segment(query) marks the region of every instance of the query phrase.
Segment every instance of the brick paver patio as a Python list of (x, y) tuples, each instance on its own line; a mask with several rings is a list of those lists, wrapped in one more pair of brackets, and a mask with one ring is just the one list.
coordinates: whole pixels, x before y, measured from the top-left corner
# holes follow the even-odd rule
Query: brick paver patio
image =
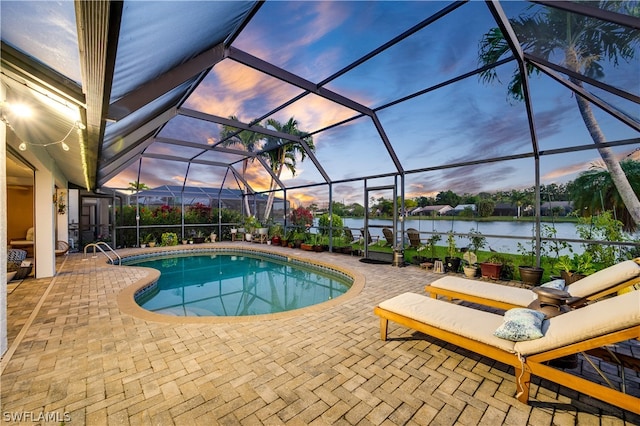
[[(557, 385), (533, 379), (530, 406), (517, 402), (511, 368), (391, 323), (389, 342), (379, 340), (379, 322), (372, 312), (376, 303), (405, 291), (423, 293), (423, 286), (439, 276), (415, 267), (402, 268), (358, 262), (358, 257), (327, 253), (310, 253), (278, 247), (268, 248), (300, 257), (311, 257), (355, 271), (365, 277), (365, 286), (359, 294), (333, 305), (273, 319), (235, 321), (231, 319), (209, 324), (180, 324), (152, 321), (123, 312), (117, 301), (118, 293), (148, 274), (145, 269), (106, 265), (104, 257), (85, 260), (79, 252), (58, 259), (58, 275), (52, 279), (28, 279), (11, 288), (8, 297), (9, 350), (2, 361), (1, 394), (3, 424), (168, 425), (272, 425), (377, 424), (440, 425), (513, 424), (517, 425), (640, 424), (640, 417)], [(57, 416), (46, 421), (12, 421), (10, 416)], [(247, 243), (228, 243), (233, 248), (258, 246)], [(630, 385), (635, 393), (640, 381), (635, 374)], [(119, 250), (123, 256), (136, 250)]]

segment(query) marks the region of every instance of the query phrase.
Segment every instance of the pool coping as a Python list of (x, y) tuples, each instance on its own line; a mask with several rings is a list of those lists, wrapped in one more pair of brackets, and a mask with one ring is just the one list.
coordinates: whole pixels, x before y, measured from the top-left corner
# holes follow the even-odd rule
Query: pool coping
[(271, 320), (295, 317), (309, 313), (321, 311), (337, 306), (357, 296), (364, 288), (366, 281), (364, 275), (352, 269), (332, 263), (277, 250), (270, 250), (265, 247), (255, 247), (237, 243), (212, 243), (195, 246), (180, 246), (156, 247), (151, 250), (147, 249), (131, 249), (121, 256), (123, 261), (130, 257), (164, 255), (172, 253), (181, 254), (214, 252), (227, 250), (240, 253), (244, 252), (282, 256), (288, 259), (339, 272), (353, 279), (351, 287), (347, 292), (335, 298), (318, 304), (284, 312), (258, 315), (238, 316), (227, 316), (193, 317), (165, 315), (149, 311), (139, 306), (135, 300), (135, 296), (137, 292), (157, 281), (160, 276), (160, 271), (146, 267), (122, 265), (123, 266), (111, 265), (117, 267), (137, 268), (147, 271), (147, 275), (120, 291), (117, 297), (117, 304), (121, 312), (143, 320), (173, 324), (204, 324), (229, 323)]

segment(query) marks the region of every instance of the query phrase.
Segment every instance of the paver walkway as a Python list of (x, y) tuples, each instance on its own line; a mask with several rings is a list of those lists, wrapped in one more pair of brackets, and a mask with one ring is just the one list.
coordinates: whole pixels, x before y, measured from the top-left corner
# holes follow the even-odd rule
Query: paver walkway
[[(143, 269), (105, 265), (105, 258), (83, 260), (83, 254), (71, 254), (59, 260), (59, 273), (54, 279), (22, 281), (8, 296), (9, 350), (2, 361), (1, 394), (2, 423), (19, 424), (156, 425), (306, 425), (344, 424), (353, 425), (441, 425), (512, 424), (519, 425), (640, 424), (640, 417), (551, 383), (533, 380), (530, 406), (517, 402), (511, 368), (391, 323), (389, 342), (379, 340), (379, 322), (372, 312), (376, 303), (405, 291), (423, 293), (423, 286), (439, 276), (412, 266), (404, 268), (361, 263), (357, 257), (327, 253), (306, 253), (295, 249), (295, 256), (308, 256), (348, 268), (366, 276), (366, 285), (358, 295), (337, 305), (277, 319), (223, 322), (216, 324), (175, 324), (145, 320), (122, 312), (116, 300), (121, 291), (147, 274)], [(11, 421), (10, 416), (28, 416), (53, 421)], [(637, 376), (631, 378), (634, 393), (640, 381)], [(269, 249), (294, 254), (292, 249), (273, 247)], [(232, 247), (250, 247), (250, 243), (228, 243)]]

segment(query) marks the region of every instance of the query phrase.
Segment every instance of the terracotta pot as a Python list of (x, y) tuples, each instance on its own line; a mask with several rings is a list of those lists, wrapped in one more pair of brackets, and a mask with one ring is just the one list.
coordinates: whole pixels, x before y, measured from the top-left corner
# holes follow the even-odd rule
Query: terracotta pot
[(502, 267), (501, 263), (484, 262), (480, 264), (481, 272), (481, 276), (484, 278), (488, 278), (496, 280), (500, 279), (500, 275)]

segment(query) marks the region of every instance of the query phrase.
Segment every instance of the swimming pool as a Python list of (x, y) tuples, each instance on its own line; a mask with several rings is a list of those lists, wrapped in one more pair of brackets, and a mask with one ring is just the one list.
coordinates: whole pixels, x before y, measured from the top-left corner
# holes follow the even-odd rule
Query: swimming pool
[(161, 274), (157, 282), (136, 291), (134, 300), (143, 308), (154, 313), (172, 316), (201, 317), (218, 316), (248, 316), (270, 314), (291, 311), (326, 302), (344, 294), (350, 289), (353, 279), (345, 274), (327, 267), (320, 267), (283, 256), (249, 252), (217, 251), (215, 252), (170, 254), (161, 256), (129, 259), (124, 262), (128, 265), (149, 267), (159, 270)]

